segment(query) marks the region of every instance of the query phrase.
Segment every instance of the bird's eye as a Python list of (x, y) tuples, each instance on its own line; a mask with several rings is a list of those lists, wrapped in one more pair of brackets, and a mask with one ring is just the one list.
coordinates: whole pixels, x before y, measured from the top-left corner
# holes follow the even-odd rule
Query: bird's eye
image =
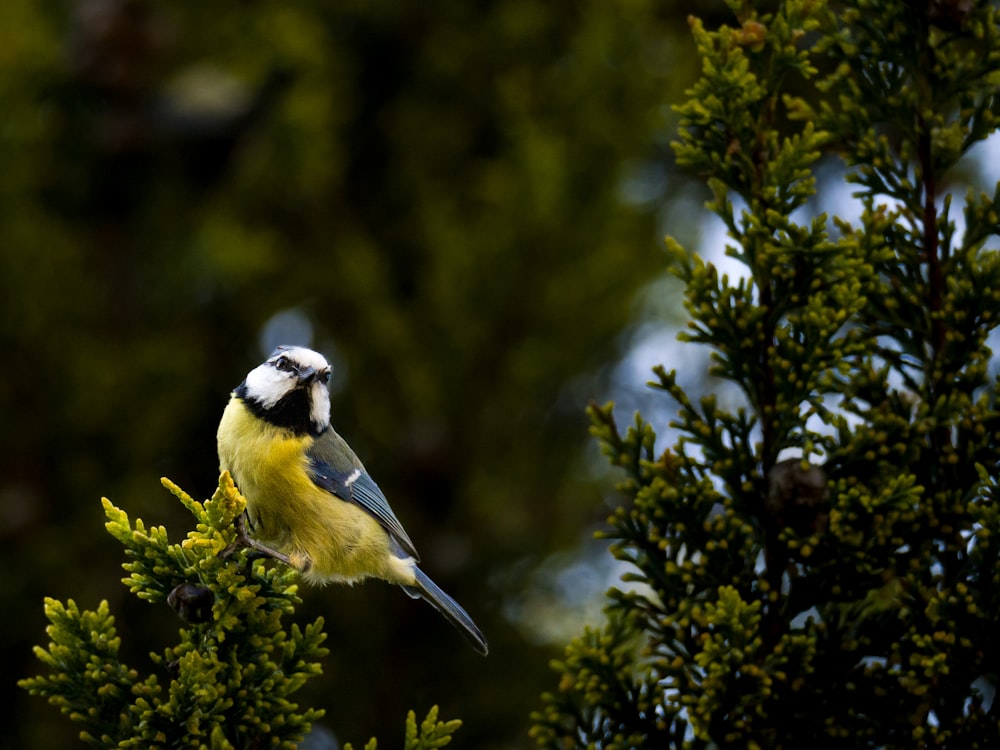
[(327, 369), (328, 370), (323, 370), (320, 374), (320, 378), (323, 383), (329, 383), (331, 378), (331, 370)]
[(286, 371), (291, 369), (290, 360), (285, 356), (280, 356), (275, 360), (274, 365), (278, 370), (282, 371)]

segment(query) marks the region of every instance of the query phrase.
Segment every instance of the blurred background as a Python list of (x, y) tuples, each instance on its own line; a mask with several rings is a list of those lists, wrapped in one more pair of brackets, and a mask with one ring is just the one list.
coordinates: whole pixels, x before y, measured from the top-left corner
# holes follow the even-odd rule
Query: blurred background
[(705, 189), (673, 173), (671, 108), (698, 72), (685, 15), (726, 18), (720, 3), (631, 0), (428, 0), (420, 4), (369, 0), (206, 0), (157, 4), (140, 0), (4, 0), (0, 13), (0, 425), (0, 508), (2, 695), (0, 748), (79, 747), (76, 726), (14, 682), (41, 669), (30, 648), (46, 642), (42, 597), (71, 598), (87, 609), (108, 598), (123, 640), (122, 660), (147, 673), (150, 653), (170, 643), (179, 623), (169, 608), (138, 602), (121, 584), (122, 549), (104, 530), (100, 496), (181, 540), (192, 518), (158, 483), (166, 475), (196, 497), (210, 496), (217, 481), (215, 430), (229, 392), (277, 343), (309, 344), (333, 361), (333, 422), (363, 458), (421, 551), (425, 570), (468, 609), (490, 639), (491, 655), (482, 660), (427, 606), (382, 583), (304, 590), (299, 622), (324, 615), (331, 653), (299, 702), (328, 710), (323, 726), (358, 747), (376, 733), (383, 747), (399, 747), (408, 708), (423, 716), (432, 704), (466, 724), (455, 740), (469, 748), (528, 748), (529, 713), (554, 680), (547, 663), (599, 608), (601, 592), (616, 578), (601, 544), (590, 540), (613, 503), (612, 481), (588, 436), (584, 409), (589, 399), (637, 403), (649, 370), (634, 363), (639, 344), (679, 312), (679, 291), (664, 279), (663, 234), (691, 243), (698, 230)]

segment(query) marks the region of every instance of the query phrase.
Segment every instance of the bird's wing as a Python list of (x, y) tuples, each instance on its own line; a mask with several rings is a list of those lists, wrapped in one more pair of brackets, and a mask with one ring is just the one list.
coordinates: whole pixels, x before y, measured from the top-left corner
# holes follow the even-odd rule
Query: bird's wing
[[(405, 553), (419, 561), (419, 556), (413, 543), (392, 510), (385, 496), (341, 437), (329, 429), (330, 436), (325, 435), (308, 450), (310, 479), (317, 485), (328, 491), (338, 498), (356, 504), (376, 519)], [(336, 441), (337, 445), (331, 445), (331, 440)]]

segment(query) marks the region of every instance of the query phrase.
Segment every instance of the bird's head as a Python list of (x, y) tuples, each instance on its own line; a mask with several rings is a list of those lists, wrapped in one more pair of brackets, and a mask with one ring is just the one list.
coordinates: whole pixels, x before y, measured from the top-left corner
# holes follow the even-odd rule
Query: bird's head
[(245, 380), (234, 392), (256, 415), (277, 426), (289, 429), (297, 433), (321, 434), (330, 426), (330, 404), (328, 386), (333, 369), (322, 355), (308, 348), (293, 346), (278, 346), (266, 361), (248, 373)]

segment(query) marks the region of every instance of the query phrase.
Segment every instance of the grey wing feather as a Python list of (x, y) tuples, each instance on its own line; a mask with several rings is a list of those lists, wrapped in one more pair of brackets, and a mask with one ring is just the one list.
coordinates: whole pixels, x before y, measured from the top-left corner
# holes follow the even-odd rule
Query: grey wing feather
[(356, 504), (370, 514), (382, 525), (405, 554), (413, 557), (419, 561), (419, 556), (413, 543), (392, 510), (384, 494), (363, 467), (357, 466), (347, 470), (340, 470), (325, 461), (317, 454), (310, 452), (309, 476), (314, 483), (341, 499)]
[(419, 561), (419, 556), (412, 541), (395, 515), (383, 493), (370, 476), (364, 470), (352, 484), (352, 500), (374, 516), (389, 532), (407, 554)]

